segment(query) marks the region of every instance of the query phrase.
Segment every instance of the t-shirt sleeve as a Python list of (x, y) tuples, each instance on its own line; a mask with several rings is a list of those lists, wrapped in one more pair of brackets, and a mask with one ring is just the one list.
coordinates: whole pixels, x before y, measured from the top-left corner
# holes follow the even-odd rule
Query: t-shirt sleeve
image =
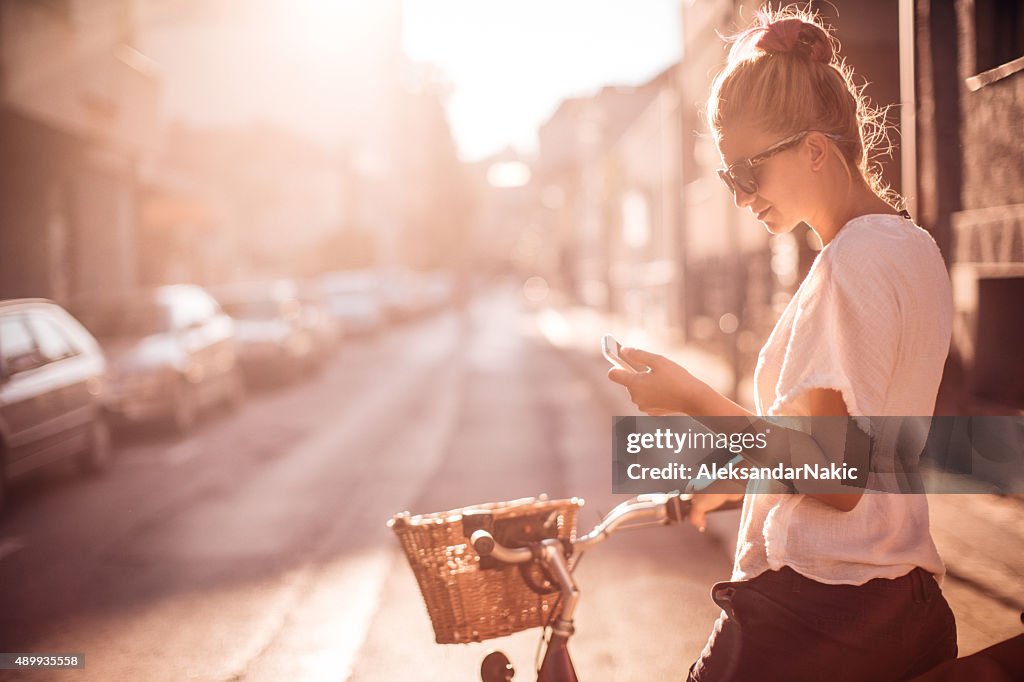
[[(776, 390), (777, 397), (768, 414), (808, 414), (807, 391), (816, 388), (836, 390), (841, 394), (851, 417), (863, 417), (881, 415), (898, 356), (901, 324), (899, 304), (892, 265), (860, 240), (852, 239), (821, 255), (823, 259), (811, 272), (808, 286), (802, 287)], [(871, 430), (865, 418), (856, 421), (866, 432)]]

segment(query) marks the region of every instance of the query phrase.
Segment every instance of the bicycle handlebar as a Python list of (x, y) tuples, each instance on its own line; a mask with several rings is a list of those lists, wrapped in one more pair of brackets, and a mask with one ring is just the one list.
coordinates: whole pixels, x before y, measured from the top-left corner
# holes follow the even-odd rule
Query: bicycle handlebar
[[(588, 533), (574, 540), (572, 544), (577, 551), (584, 551), (601, 543), (618, 530), (626, 530), (655, 525), (666, 525), (685, 520), (689, 513), (692, 495), (686, 494), (649, 494), (639, 496), (621, 503), (610, 512)], [(536, 557), (535, 551), (527, 547), (515, 548), (507, 547), (498, 543), (488, 531), (480, 529), (472, 533), (470, 540), (474, 549), (481, 557), (490, 556), (504, 563), (516, 564), (529, 562)], [(738, 504), (728, 503), (718, 509), (738, 508)]]
[[(561, 590), (561, 601), (557, 617), (552, 626), (553, 637), (558, 636), (564, 651), (564, 643), (573, 633), (573, 615), (580, 596), (572, 575), (573, 568), (564, 541), (556, 538), (545, 539), (528, 547), (511, 548), (498, 543), (489, 531), (480, 528), (470, 535), (470, 543), (480, 557), (489, 556), (507, 564), (522, 564), (536, 560), (544, 566), (551, 581)], [(617, 531), (655, 525), (666, 525), (684, 520), (689, 514), (693, 496), (689, 494), (651, 494), (638, 496), (619, 504), (610, 512), (588, 533), (574, 540), (571, 544), (577, 555), (605, 540)], [(718, 509), (734, 508), (737, 504), (729, 503)]]
[(649, 494), (639, 496), (619, 504), (601, 520), (595, 528), (585, 535), (576, 539), (573, 545), (582, 552), (601, 543), (618, 530), (626, 530), (653, 525), (666, 525), (683, 520), (688, 516), (692, 495)]

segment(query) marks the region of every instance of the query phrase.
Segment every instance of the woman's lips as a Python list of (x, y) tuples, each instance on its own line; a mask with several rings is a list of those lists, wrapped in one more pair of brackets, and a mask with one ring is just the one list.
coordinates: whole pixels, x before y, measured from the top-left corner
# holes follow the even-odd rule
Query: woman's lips
[(757, 218), (759, 221), (763, 221), (766, 216), (770, 211), (772, 207), (768, 207), (763, 211), (757, 214)]

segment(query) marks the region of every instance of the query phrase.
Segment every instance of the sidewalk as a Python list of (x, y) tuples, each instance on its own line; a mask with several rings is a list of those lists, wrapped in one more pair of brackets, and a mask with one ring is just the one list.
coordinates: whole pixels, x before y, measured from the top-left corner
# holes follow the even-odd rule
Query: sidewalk
[[(1019, 497), (965, 495), (929, 495), (932, 535), (947, 567), (944, 589), (956, 613), (960, 627), (961, 655), (1022, 632), (1019, 615), (1024, 609), (1024, 501)], [(727, 392), (733, 384), (732, 370), (724, 359), (697, 348), (662, 338), (589, 308), (564, 306), (539, 308), (534, 315), (540, 330), (553, 345), (565, 351), (581, 375), (593, 380), (602, 398), (615, 415), (639, 414), (623, 389), (602, 377), (607, 365), (600, 352), (600, 340), (603, 334), (611, 332), (623, 345), (639, 347), (668, 356), (717, 390)], [(725, 512), (709, 517), (708, 530), (729, 556), (734, 552), (740, 512)], [(752, 387), (748, 377), (741, 385), (743, 392), (739, 403), (752, 410)]]

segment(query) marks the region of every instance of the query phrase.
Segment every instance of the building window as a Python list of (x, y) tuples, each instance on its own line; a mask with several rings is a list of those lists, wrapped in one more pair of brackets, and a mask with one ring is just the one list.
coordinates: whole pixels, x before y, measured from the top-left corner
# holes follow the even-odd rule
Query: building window
[(975, 28), (976, 70), (980, 73), (997, 67), (1020, 57), (1024, 56), (1024, 0), (975, 0)]

